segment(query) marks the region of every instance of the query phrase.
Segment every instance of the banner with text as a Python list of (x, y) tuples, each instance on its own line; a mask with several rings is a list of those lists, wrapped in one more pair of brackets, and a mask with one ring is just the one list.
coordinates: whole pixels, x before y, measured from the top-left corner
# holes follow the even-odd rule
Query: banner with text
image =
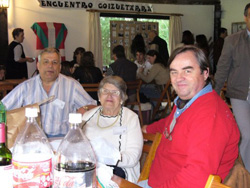
[(140, 12), (153, 12), (153, 8), (152, 4), (146, 4), (138, 3), (140, 4), (135, 3), (125, 2), (109, 1), (91, 0), (38, 0), (40, 4), (41, 7), (46, 8), (62, 8), (81, 9), (89, 9), (106, 10), (121, 11)]

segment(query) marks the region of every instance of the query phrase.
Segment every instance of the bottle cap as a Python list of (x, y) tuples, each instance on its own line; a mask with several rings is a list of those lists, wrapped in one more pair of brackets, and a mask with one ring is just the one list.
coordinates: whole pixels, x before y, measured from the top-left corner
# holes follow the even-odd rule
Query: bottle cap
[(28, 117), (37, 117), (38, 116), (38, 112), (37, 108), (25, 108), (25, 116)]
[(69, 123), (82, 123), (82, 114), (78, 113), (70, 113), (69, 116)]

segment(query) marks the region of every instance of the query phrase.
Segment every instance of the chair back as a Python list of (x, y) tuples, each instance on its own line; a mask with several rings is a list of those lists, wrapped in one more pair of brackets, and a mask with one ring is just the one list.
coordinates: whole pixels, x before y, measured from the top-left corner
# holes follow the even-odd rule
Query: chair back
[(227, 84), (226, 81), (223, 87), (220, 92), (220, 96), (226, 103), (231, 110), (232, 108), (232, 106), (229, 99), (225, 97), (227, 96), (225, 96), (226, 94), (227, 88)]
[[(161, 119), (167, 111), (171, 112), (173, 108), (173, 107), (172, 103), (175, 97), (175, 93), (172, 87), (171, 81), (169, 80), (162, 91), (162, 92), (159, 98), (153, 99), (151, 100), (157, 101), (156, 105), (153, 110), (152, 118), (153, 120), (155, 119), (157, 114), (161, 113), (160, 115)], [(167, 104), (165, 108), (161, 110), (160, 111), (160, 107), (162, 103), (162, 102), (166, 102)]]
[(98, 92), (99, 83), (84, 83), (86, 84), (81, 84), (84, 89), (93, 99), (97, 101), (98, 104), (98, 96), (97, 92)]
[(8, 92), (12, 90), (14, 88), (13, 84), (9, 84), (7, 83), (5, 84), (1, 84), (0, 87), (0, 99), (1, 99), (6, 96)]
[(84, 83), (86, 84), (81, 84), (85, 91), (88, 92), (97, 92), (98, 91), (99, 83)]
[(148, 179), (151, 166), (155, 156), (156, 151), (161, 139), (161, 134), (159, 133), (153, 134), (143, 133), (144, 142), (143, 149), (143, 153), (147, 153), (147, 156), (142, 169), (140, 176), (138, 180), (138, 182)]
[(221, 183), (221, 178), (217, 175), (209, 175), (207, 182), (205, 186), (205, 188), (230, 188), (230, 187), (226, 185)]
[(143, 124), (143, 120), (142, 113), (141, 109), (140, 98), (139, 94), (142, 82), (142, 80), (138, 80), (134, 81), (126, 82), (127, 88), (127, 90), (128, 92), (135, 91), (135, 99), (133, 100), (132, 101), (129, 97), (129, 100), (125, 102), (125, 106), (129, 106), (131, 110), (133, 110), (135, 105), (138, 106), (138, 110), (141, 127)]
[(231, 187), (236, 188), (246, 188), (250, 187), (250, 174), (245, 168), (242, 160), (240, 154), (239, 156), (235, 161), (233, 168), (231, 169), (229, 173), (223, 181), (224, 184)]

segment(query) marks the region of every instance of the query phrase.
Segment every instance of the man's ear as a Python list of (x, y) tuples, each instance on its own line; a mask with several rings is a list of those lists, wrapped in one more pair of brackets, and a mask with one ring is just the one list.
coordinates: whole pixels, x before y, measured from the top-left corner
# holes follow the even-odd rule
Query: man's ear
[(39, 63), (41, 62), (37, 62), (36, 66), (37, 68), (38, 71), (39, 69)]
[(203, 71), (204, 79), (204, 80), (208, 80), (207, 79), (209, 76), (209, 68), (206, 68), (208, 69)]

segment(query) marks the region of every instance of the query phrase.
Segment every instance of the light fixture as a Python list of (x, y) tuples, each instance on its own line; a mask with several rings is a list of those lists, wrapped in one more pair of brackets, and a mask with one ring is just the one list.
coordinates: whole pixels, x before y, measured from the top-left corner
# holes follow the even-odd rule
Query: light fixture
[(9, 0), (0, 0), (0, 8), (8, 8), (9, 6)]

